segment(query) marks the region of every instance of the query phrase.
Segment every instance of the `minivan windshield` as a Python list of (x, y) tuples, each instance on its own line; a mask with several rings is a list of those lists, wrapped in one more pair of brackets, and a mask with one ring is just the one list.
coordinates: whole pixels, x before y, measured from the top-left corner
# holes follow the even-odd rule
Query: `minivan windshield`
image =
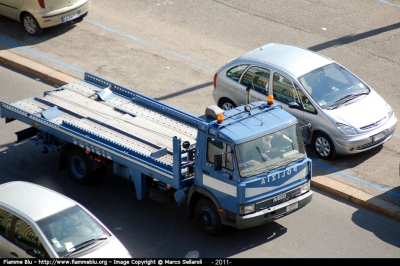
[(370, 90), (368, 86), (350, 72), (341, 66), (335, 63), (333, 63), (310, 72), (299, 78), (300, 82), (314, 100), (324, 109), (334, 109), (356, 98), (369, 94)]
[(249, 177), (269, 172), (271, 170), (288, 164), (299, 159), (306, 157), (306, 152), (298, 124), (296, 124), (291, 126), (274, 132), (248, 142), (237, 145), (235, 149), (237, 156), (240, 175), (243, 177)]
[(82, 247), (82, 244), (87, 245), (97, 242), (96, 240), (108, 238), (110, 235), (107, 231), (88, 215), (83, 209), (76, 205), (77, 206), (72, 207), (48, 217), (45, 218), (37, 222), (42, 231), (51, 244), (53, 249), (57, 252), (60, 257), (62, 257)]

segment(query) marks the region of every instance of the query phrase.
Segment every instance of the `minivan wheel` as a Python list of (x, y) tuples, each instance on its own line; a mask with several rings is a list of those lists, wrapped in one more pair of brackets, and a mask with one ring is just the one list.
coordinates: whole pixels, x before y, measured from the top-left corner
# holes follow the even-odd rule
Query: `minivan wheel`
[(31, 14), (27, 13), (23, 15), (22, 20), (24, 27), (28, 34), (32, 36), (36, 36), (41, 34), (43, 29), (41, 28), (36, 20)]
[(227, 99), (222, 99), (224, 100), (221, 100), (220, 104), (220, 108), (224, 110), (229, 110), (235, 108), (236, 106), (231, 100)]
[(316, 152), (320, 158), (327, 160), (333, 159), (336, 155), (336, 152), (332, 141), (328, 135), (322, 132), (318, 132), (314, 137), (313, 140), (313, 144)]

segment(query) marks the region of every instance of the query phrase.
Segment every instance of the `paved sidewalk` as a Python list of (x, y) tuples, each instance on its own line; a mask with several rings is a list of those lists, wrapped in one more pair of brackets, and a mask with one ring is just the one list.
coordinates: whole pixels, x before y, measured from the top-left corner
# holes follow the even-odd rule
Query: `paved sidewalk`
[[(387, 216), (399, 221), (400, 221), (400, 206), (376, 197), (370, 195), (360, 190), (324, 176), (314, 176), (311, 182), (311, 185), (316, 188), (338, 197)], [(61, 86), (76, 81), (76, 79), (65, 74), (19, 56), (3, 50), (4, 51), (0, 51), (0, 63), (46, 81)]]

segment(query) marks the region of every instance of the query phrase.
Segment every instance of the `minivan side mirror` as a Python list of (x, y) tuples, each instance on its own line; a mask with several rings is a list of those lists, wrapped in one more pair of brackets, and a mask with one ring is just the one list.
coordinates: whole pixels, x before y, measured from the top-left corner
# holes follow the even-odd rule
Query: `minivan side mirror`
[(296, 109), (298, 109), (302, 110), (302, 108), (298, 103), (294, 102), (291, 102), (288, 104), (289, 108)]

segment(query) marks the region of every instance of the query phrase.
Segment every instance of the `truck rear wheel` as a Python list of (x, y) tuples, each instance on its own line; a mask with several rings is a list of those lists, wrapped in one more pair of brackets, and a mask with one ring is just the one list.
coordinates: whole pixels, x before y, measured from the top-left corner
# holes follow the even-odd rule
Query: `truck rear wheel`
[(87, 184), (91, 181), (92, 173), (92, 166), (90, 161), (87, 157), (82, 151), (76, 149), (72, 149), (68, 152), (67, 157), (67, 170), (69, 175), (71, 179), (78, 183), (83, 184)]
[(203, 198), (198, 201), (195, 207), (195, 213), (196, 221), (202, 231), (210, 235), (216, 236), (221, 234), (223, 227), (220, 216), (215, 205), (209, 200)]

